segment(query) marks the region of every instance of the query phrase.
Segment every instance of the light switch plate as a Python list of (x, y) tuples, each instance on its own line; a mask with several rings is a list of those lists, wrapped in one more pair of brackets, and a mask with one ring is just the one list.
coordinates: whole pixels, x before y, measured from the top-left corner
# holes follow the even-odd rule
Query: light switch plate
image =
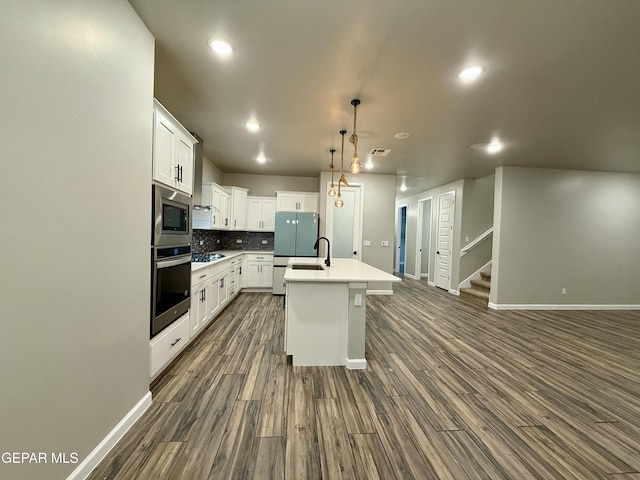
[(261, 243), (264, 245), (265, 245), (269, 242), (268, 241), (263, 239)]
[(366, 247), (370, 247), (371, 245), (371, 241), (367, 240), (363, 241), (363, 246)]
[(240, 244), (243, 243), (242, 239), (236, 239), (236, 243)]
[(381, 246), (384, 247), (388, 247), (389, 245), (389, 241), (381, 241)]

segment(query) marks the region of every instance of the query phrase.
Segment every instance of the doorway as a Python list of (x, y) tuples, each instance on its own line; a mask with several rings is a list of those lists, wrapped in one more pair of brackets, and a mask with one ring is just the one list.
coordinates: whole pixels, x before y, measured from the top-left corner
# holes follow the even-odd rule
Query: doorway
[(342, 208), (336, 208), (334, 204), (335, 198), (327, 196), (326, 211), (326, 236), (329, 240), (331, 244), (331, 258), (348, 258), (361, 259), (362, 215), (362, 186), (352, 184), (348, 187), (341, 187), (341, 194), (344, 204)]
[(417, 239), (416, 244), (417, 248), (416, 257), (416, 277), (420, 280), (431, 281), (433, 285), (433, 278), (430, 279), (430, 267), (432, 255), (431, 251), (432, 211), (432, 197), (418, 201), (418, 207), (417, 230)]
[(395, 264), (395, 271), (401, 276), (405, 275), (406, 259), (406, 239), (407, 217), (407, 205), (399, 205), (397, 211), (396, 246), (397, 244)]

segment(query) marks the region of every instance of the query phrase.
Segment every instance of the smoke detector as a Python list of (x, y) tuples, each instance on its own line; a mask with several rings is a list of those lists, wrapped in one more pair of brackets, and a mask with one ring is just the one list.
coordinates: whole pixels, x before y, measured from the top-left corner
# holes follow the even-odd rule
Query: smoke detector
[(370, 151), (369, 155), (371, 156), (378, 157), (382, 157), (386, 156), (390, 153), (391, 149), (389, 148), (375, 148)]

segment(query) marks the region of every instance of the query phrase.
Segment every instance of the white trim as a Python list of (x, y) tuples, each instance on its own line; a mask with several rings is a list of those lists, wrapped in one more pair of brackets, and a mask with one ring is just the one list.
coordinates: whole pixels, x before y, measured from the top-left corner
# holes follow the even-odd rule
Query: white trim
[[(402, 208), (406, 208), (407, 214), (407, 221), (408, 223), (409, 203), (396, 203), (395, 214), (395, 222), (396, 228), (395, 234), (394, 257), (394, 272), (399, 273), (400, 271), (400, 259), (401, 237), (401, 218), (400, 211)], [(407, 246), (406, 239), (407, 241), (406, 235), (407, 231), (405, 230), (405, 274), (406, 272), (406, 266), (407, 268), (406, 259)]]
[(435, 287), (436, 287), (435, 282), (435, 281), (428, 280), (428, 285)]
[(353, 370), (357, 370), (366, 369), (367, 365), (367, 362), (365, 358), (359, 359), (351, 359), (347, 357), (346, 356), (345, 367), (348, 369)]
[[(415, 275), (406, 273), (406, 271), (405, 270), (404, 276), (414, 280), (418, 280), (419, 278)], [(406, 264), (405, 267), (406, 269)]]
[(492, 264), (491, 260), (481, 267), (471, 275), (464, 280), (459, 284), (459, 288), (470, 288), (471, 286), (471, 280), (474, 279), (478, 280), (477, 279), (481, 278), (480, 272), (481, 273), (482, 272), (487, 273), (487, 268)]
[(460, 294), (461, 293), (457, 290), (449, 289), (448, 292), (454, 295), (455, 295), (459, 296)]
[(390, 290), (366, 290), (366, 295), (393, 295), (393, 291), (392, 289)]
[[(434, 262), (432, 261), (433, 241), (432, 229), (433, 223), (433, 196), (429, 196), (418, 200), (418, 207), (417, 226), (416, 237), (415, 268), (416, 274), (419, 278), (428, 277), (429, 273), (423, 274), (421, 271), (423, 253), (429, 258), (429, 269), (431, 270)], [(422, 252), (423, 236), (423, 232), (425, 227), (423, 222), (424, 216), (424, 207), (426, 202), (429, 202), (430, 221), (428, 234), (429, 238), (429, 249), (427, 252)]]
[(95, 468), (107, 455), (126, 433), (141, 417), (152, 404), (152, 396), (151, 392), (147, 392), (143, 397), (125, 416), (107, 435), (84, 460), (67, 478), (67, 480), (76, 480), (86, 479)]
[(640, 305), (634, 305), (614, 304), (608, 305), (604, 304), (497, 304), (489, 302), (488, 307), (497, 310), (640, 310)]
[(493, 234), (493, 226), (479, 236), (460, 250), (460, 257), (464, 256), (467, 252), (474, 248), (477, 245), (483, 241), (484, 239)]

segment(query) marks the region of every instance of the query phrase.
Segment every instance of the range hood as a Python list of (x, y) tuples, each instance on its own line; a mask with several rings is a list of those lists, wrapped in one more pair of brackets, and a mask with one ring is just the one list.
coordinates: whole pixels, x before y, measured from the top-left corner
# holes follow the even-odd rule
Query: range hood
[(208, 204), (211, 199), (207, 199), (203, 202), (202, 194), (203, 180), (203, 164), (204, 160), (203, 151), (203, 140), (196, 133), (192, 132), (191, 133), (198, 142), (198, 143), (194, 145), (194, 169), (193, 180), (194, 180), (192, 201), (193, 201), (193, 210), (211, 210), (211, 205)]

